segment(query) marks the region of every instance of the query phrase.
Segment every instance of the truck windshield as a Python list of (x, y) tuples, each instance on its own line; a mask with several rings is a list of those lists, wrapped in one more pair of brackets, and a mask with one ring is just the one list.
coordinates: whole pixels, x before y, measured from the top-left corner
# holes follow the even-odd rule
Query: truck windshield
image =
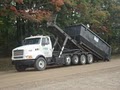
[(40, 39), (42, 38), (33, 38), (31, 39), (25, 39), (24, 44), (24, 45), (35, 44), (39, 44), (40, 43)]

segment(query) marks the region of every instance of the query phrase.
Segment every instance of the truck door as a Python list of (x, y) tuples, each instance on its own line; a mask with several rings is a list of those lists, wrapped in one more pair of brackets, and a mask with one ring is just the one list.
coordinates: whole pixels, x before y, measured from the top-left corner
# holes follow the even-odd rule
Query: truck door
[(46, 58), (47, 57), (52, 57), (52, 46), (49, 38), (47, 37), (43, 37), (42, 40), (42, 44), (41, 42), (42, 46), (42, 50)]

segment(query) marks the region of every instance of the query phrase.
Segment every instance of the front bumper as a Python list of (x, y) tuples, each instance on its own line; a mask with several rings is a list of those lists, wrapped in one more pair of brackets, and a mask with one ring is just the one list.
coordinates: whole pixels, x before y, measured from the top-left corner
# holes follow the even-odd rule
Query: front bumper
[(16, 60), (11, 62), (13, 63), (11, 64), (16, 65), (16, 64), (19, 65), (32, 66), (34, 66), (35, 60)]

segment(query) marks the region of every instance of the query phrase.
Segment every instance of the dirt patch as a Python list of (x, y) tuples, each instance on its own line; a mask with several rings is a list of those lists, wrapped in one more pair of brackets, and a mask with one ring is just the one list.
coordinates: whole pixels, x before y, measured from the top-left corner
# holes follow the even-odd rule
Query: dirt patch
[(74, 66), (57, 68), (47, 69), (43, 71), (33, 71), (29, 70), (24, 72), (18, 72), (15, 70), (8, 71), (4, 73), (0, 74), (0, 90), (119, 90), (120, 86), (120, 58), (116, 58), (118, 59), (111, 59), (111, 61), (109, 62), (100, 62), (94, 63), (90, 65), (89, 64), (85, 65), (78, 65)]

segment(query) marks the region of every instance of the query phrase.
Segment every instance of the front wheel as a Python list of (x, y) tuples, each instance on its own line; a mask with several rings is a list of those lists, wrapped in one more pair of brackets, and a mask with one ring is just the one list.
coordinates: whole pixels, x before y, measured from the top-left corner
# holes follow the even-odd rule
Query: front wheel
[(41, 58), (38, 58), (35, 62), (34, 66), (36, 70), (41, 71), (45, 69), (46, 69), (46, 65), (47, 65), (46, 61), (43, 57), (39, 57)]

